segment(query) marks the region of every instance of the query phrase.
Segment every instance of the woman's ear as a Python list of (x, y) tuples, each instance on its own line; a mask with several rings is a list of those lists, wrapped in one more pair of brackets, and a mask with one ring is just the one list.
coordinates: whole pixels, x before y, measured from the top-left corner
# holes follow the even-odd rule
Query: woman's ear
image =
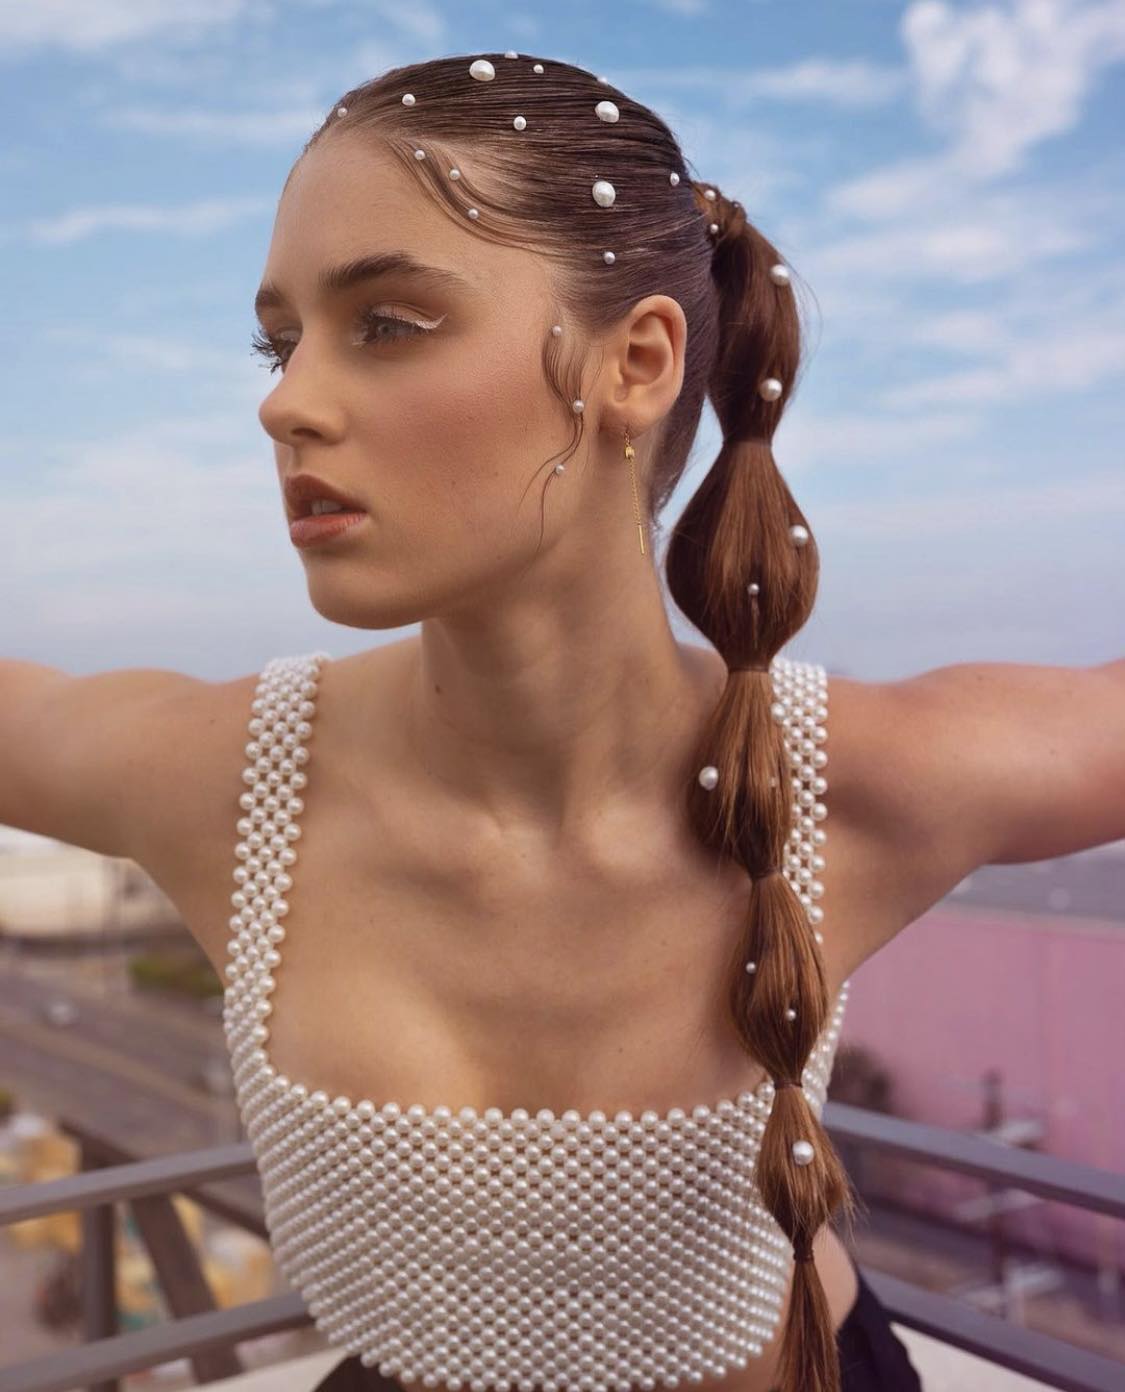
[(603, 363), (604, 387), (601, 421), (608, 428), (623, 432), (626, 424), (635, 438), (667, 416), (682, 389), (687, 328), (684, 313), (676, 299), (659, 293), (640, 299), (606, 340)]

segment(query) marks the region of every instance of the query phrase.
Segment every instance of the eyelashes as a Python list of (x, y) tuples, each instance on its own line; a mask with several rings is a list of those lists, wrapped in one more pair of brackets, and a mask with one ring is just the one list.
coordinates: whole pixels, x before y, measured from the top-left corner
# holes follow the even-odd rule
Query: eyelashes
[[(362, 345), (379, 347), (398, 343), (405, 339), (422, 337), (434, 331), (446, 316), (442, 315), (434, 320), (416, 320), (395, 314), (380, 313), (373, 309), (367, 309), (360, 317), (359, 323), (363, 336)], [(279, 368), (284, 369), (296, 345), (278, 336), (271, 335), (259, 329), (252, 336), (250, 341), (251, 351), (267, 360), (271, 374)], [(382, 325), (390, 326), (391, 332), (382, 331)]]

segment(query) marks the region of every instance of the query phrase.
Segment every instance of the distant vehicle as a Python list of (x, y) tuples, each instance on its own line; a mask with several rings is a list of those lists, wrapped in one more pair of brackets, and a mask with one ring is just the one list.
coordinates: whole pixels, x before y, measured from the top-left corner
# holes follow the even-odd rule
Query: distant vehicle
[(53, 1024), (61, 1026), (68, 1026), (74, 1023), (78, 1016), (78, 1011), (74, 1002), (64, 997), (52, 997), (42, 1004), (42, 1012), (45, 1018)]

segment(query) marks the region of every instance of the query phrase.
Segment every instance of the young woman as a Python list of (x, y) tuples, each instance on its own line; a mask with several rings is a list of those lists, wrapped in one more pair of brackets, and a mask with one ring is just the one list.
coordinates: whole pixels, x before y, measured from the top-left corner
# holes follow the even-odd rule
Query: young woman
[[(281, 373), (260, 411), (314, 609), (330, 621), (370, 631), (419, 625), (415, 635), (330, 662), (324, 652), (279, 656), (228, 682), (144, 669), (77, 678), (35, 663), (0, 664), (0, 821), (140, 862), (171, 897), (227, 984), (225, 1020), (240, 1103), (262, 1174), (268, 1224), (279, 1262), (343, 1358), (324, 1386), (566, 1391), (704, 1383), (735, 1392), (917, 1389), (918, 1375), (832, 1225), (855, 1201), (820, 1119), (851, 974), (979, 864), (1053, 857), (1125, 835), (1125, 662), (1085, 669), (963, 663), (890, 684), (849, 680), (781, 654), (807, 621), (817, 591), (817, 547), (769, 443), (797, 379), (801, 338), (792, 272), (738, 203), (690, 175), (675, 137), (655, 113), (573, 65), (499, 53), (398, 68), (346, 94), (305, 146), (283, 189), (260, 295), (257, 347)], [(670, 535), (665, 570), (670, 597), (708, 643), (676, 640), (652, 554), (655, 522), (685, 468), (706, 397), (724, 430), (720, 453)]]

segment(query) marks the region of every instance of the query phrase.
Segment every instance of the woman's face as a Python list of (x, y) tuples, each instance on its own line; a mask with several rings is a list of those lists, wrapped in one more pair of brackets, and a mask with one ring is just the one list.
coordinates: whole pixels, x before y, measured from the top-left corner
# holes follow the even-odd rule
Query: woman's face
[[(557, 314), (544, 261), (530, 252), (490, 243), (460, 228), (379, 145), (334, 135), (300, 158), (281, 197), (263, 279), (277, 293), (258, 310), (270, 364), (277, 362), (275, 384), (259, 409), (260, 422), (273, 439), (279, 484), (299, 473), (312, 473), (359, 502), (367, 515), (343, 533), (300, 550), (315, 610), (334, 622), (361, 628), (392, 628), (491, 601), (562, 531), (580, 496), (580, 451), (561, 475), (553, 475), (553, 457), (568, 446), (575, 423), (546, 383), (541, 356)], [(318, 276), (347, 262), (402, 253), (461, 279), (447, 284), (398, 270), (339, 289), (321, 288)], [(556, 345), (564, 357), (583, 351), (566, 322)]]

